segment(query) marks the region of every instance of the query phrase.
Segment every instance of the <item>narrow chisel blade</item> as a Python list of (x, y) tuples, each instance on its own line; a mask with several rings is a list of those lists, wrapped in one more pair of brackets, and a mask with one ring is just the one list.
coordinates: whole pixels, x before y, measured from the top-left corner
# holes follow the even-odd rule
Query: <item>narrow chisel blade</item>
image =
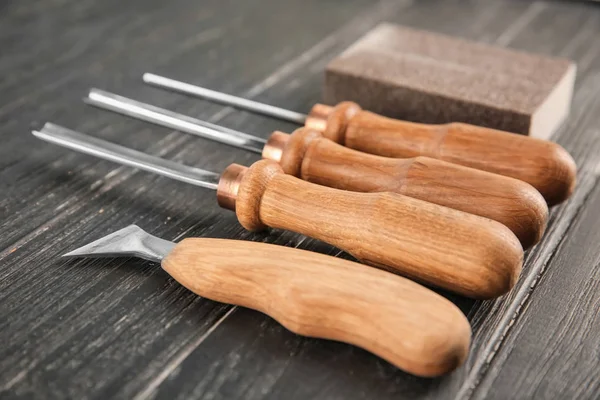
[(219, 174), (198, 168), (185, 165), (138, 151), (78, 132), (50, 123), (46, 123), (43, 128), (38, 131), (32, 131), (33, 135), (41, 139), (67, 148), (121, 164), (137, 168), (198, 186), (216, 190), (219, 183)]

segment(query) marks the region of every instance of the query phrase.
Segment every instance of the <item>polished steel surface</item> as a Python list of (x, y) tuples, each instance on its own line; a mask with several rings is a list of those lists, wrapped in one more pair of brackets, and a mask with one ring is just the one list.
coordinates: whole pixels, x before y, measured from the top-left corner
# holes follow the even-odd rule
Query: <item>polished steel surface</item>
[(84, 100), (87, 104), (162, 126), (191, 134), (255, 152), (260, 154), (266, 141), (260, 138), (181, 114), (145, 103), (97, 89), (91, 89), (88, 95)]
[(143, 80), (148, 84), (179, 93), (210, 100), (216, 102), (236, 108), (253, 112), (279, 119), (302, 125), (306, 121), (307, 115), (278, 107), (239, 97), (201, 87), (150, 73), (144, 73)]
[(131, 225), (63, 255), (63, 257), (110, 257), (133, 256), (152, 261), (159, 262), (175, 247), (175, 243), (156, 237), (147, 233), (136, 225)]
[(50, 123), (46, 123), (41, 130), (32, 132), (37, 138), (74, 150), (125, 165), (137, 168), (198, 186), (216, 190), (219, 182), (219, 174), (197, 168), (180, 164), (176, 162), (150, 155), (122, 146)]

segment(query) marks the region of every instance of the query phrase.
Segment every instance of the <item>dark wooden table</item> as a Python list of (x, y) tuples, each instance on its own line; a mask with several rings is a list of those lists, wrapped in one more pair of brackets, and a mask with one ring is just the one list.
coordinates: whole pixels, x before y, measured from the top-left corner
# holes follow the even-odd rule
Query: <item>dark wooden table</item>
[[(359, 399), (426, 398), (492, 399), (535, 398), (600, 398), (600, 189), (596, 187), (600, 149), (600, 5), (582, 2), (351, 0), (343, 1), (91, 0), (6, 1), (0, 4), (0, 380), (2, 398), (239, 399)], [(155, 264), (129, 259), (65, 260), (58, 257), (65, 252), (131, 223), (173, 241), (190, 235), (264, 241), (334, 254), (339, 251), (322, 243), (286, 232), (251, 234), (241, 229), (233, 214), (217, 208), (212, 192), (105, 162), (36, 140), (29, 131), (51, 121), (158, 155), (218, 171), (233, 161), (247, 165), (257, 159), (256, 155), (84, 106), (80, 100), (92, 85), (266, 137), (273, 128), (293, 128), (278, 122), (146, 87), (140, 81), (141, 73), (150, 71), (305, 112), (320, 96), (322, 72), (328, 60), (382, 20), (535, 52), (568, 57), (578, 62), (578, 78), (572, 114), (555, 138), (573, 154), (579, 166), (579, 186), (570, 201), (552, 210), (550, 225), (543, 242), (527, 253), (523, 276), (514, 291), (498, 300), (481, 302), (452, 297), (468, 316), (475, 336), (467, 365), (441, 379), (421, 379), (404, 373), (364, 351), (348, 345), (296, 336), (262, 314), (198, 298), (172, 280)]]

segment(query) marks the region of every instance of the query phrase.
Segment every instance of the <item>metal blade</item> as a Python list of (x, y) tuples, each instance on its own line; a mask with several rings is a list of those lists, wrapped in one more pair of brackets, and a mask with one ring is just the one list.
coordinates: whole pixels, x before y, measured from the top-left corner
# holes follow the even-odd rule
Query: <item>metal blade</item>
[(150, 73), (144, 73), (143, 78), (144, 82), (161, 88), (188, 95), (206, 99), (240, 109), (249, 111), (286, 121), (302, 125), (306, 122), (307, 115), (278, 107), (231, 95), (190, 84)]
[(266, 141), (260, 138), (194, 118), (121, 96), (97, 89), (91, 89), (84, 102), (94, 106), (165, 127), (177, 130), (215, 141), (261, 154)]
[(152, 261), (159, 262), (171, 251), (176, 244), (172, 242), (151, 235), (134, 224), (129, 226), (75, 250), (63, 255), (63, 257), (110, 257), (133, 256)]
[(137, 168), (198, 186), (216, 190), (220, 179), (219, 174), (197, 168), (180, 164), (176, 162), (157, 157), (96, 138), (47, 122), (40, 131), (32, 131), (33, 135), (43, 140), (84, 153), (125, 165)]

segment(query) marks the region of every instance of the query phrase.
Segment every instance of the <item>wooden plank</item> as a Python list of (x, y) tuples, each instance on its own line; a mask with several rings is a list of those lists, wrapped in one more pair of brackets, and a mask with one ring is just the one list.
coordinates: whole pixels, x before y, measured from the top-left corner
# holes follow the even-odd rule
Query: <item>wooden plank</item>
[[(529, 296), (535, 289), (539, 274), (543, 273), (546, 265), (570, 227), (572, 220), (585, 205), (587, 197), (594, 186), (600, 149), (596, 136), (592, 132), (598, 129), (595, 117), (600, 109), (599, 99), (594, 88), (598, 85), (600, 62), (596, 51), (592, 69), (588, 68), (580, 73), (576, 88), (576, 93), (571, 116), (556, 138), (574, 157), (577, 161), (579, 171), (577, 192), (569, 202), (552, 210), (548, 227), (544, 240), (528, 253), (522, 277), (513, 291), (507, 296), (494, 302), (488, 302), (474, 312), (473, 319), (479, 328), (474, 348), (476, 357), (469, 361), (472, 365), (464, 379), (458, 392), (459, 399), (468, 397), (487, 371), (490, 362), (495, 356), (497, 350), (509, 334), (515, 318), (529, 300)], [(576, 60), (589, 58), (590, 47), (580, 46), (578, 52), (574, 51), (573, 40), (577, 39), (577, 35), (567, 37), (562, 48), (558, 48), (557, 55), (563, 55), (563, 51)], [(600, 21), (600, 15), (595, 15), (594, 21)], [(564, 10), (560, 7), (554, 11), (559, 13)], [(590, 35), (581, 35), (588, 39)]]
[[(490, 386), (500, 392), (516, 377), (497, 374), (495, 361), (497, 347), (520, 338), (521, 331), (510, 330), (515, 305), (529, 304), (527, 280), (513, 293), (498, 301), (481, 303), (452, 297), (470, 317), (475, 333), (472, 353), (466, 367), (440, 380), (422, 380), (407, 375), (353, 346), (297, 337), (257, 312), (223, 306), (187, 293), (153, 264), (130, 260), (62, 261), (58, 255), (134, 221), (164, 238), (203, 236), (260, 240), (338, 255), (333, 247), (287, 232), (246, 233), (231, 214), (218, 209), (210, 192), (98, 161), (39, 142), (27, 134), (30, 128), (47, 119), (140, 149), (217, 170), (234, 161), (248, 164), (257, 156), (84, 107), (79, 100), (91, 84), (265, 136), (281, 123), (143, 87), (138, 78), (146, 69), (302, 111), (319, 97), (322, 66), (333, 56), (382, 19), (470, 38), (575, 58), (583, 65), (572, 120), (558, 138), (586, 167), (575, 199), (554, 211), (548, 237), (529, 255), (524, 278), (534, 279), (572, 229), (571, 220), (586, 210), (588, 195), (593, 186), (597, 100), (598, 47), (594, 45), (600, 27), (598, 10), (583, 4), (501, 2), (405, 2), (352, 0), (340, 7), (334, 2), (235, 2), (178, 0), (171, 2), (133, 0), (125, 7), (120, 1), (30, 2), (27, 6), (12, 2), (0, 16), (0, 43), (10, 56), (0, 58), (0, 89), (0, 128), (4, 134), (0, 154), (0, 335), (0, 391), (8, 397), (144, 398), (148, 397), (331, 398), (448, 398), (472, 395), (471, 389), (481, 382), (474, 395), (486, 395)], [(546, 29), (548, 20), (557, 21), (555, 30)]]
[[(600, 239), (600, 189), (597, 185), (587, 201), (588, 205), (580, 211), (570, 227), (571, 234), (566, 237), (554, 254), (530, 299), (514, 323), (513, 331), (503, 344), (488, 371), (471, 398), (477, 399), (532, 398), (551, 398), (592, 399), (597, 398), (600, 388), (600, 361), (598, 344), (600, 340), (600, 249), (597, 245)], [(505, 388), (500, 393), (492, 388)]]

